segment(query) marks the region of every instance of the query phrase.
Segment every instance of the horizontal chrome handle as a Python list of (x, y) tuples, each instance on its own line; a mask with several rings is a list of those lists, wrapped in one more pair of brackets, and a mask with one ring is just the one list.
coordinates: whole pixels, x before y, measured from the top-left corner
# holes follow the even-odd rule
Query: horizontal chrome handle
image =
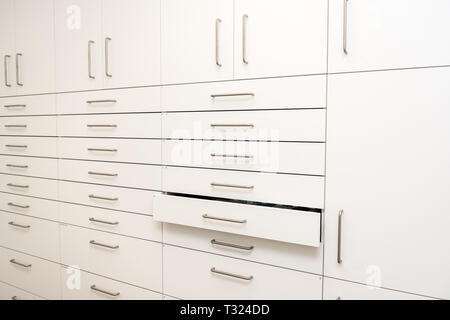
[(18, 188), (27, 189), (29, 188), (29, 185), (21, 185), (10, 183), (8, 183), (7, 186), (10, 187)]
[(106, 197), (91, 195), (89, 195), (89, 198), (94, 199), (104, 200), (111, 201), (117, 201), (120, 199), (116, 197), (114, 198)]
[(30, 225), (26, 225), (18, 224), (12, 221), (11, 221), (7, 223), (9, 224), (7, 225), (15, 226), (13, 227), (18, 227), (24, 229), (28, 229), (32, 227)]
[(31, 207), (28, 205), (21, 205), (10, 202), (9, 204), (8, 202), (8, 206), (13, 207), (15, 207), (23, 209), (28, 209)]
[(5, 128), (27, 128), (27, 125), (4, 125)]
[(230, 184), (214, 183), (209, 184), (213, 187), (224, 187), (231, 188), (248, 189), (254, 189), (254, 186), (236, 185)]
[(234, 223), (243, 224), (247, 222), (247, 220), (238, 220), (226, 218), (217, 217), (211, 216), (207, 216), (209, 215), (205, 214), (201, 216), (205, 219), (216, 220), (228, 222)]
[(254, 128), (254, 125), (252, 124), (212, 124), (210, 125), (212, 128), (221, 127), (243, 127)]
[(114, 245), (116, 246), (110, 245), (109, 245), (97, 242), (95, 240), (91, 240), (90, 243), (91, 244), (97, 246), (98, 246), (110, 249), (114, 249), (114, 250), (119, 248), (119, 245)]
[(120, 292), (111, 292), (101, 289), (97, 288), (96, 285), (92, 285), (90, 288), (91, 290), (99, 292), (113, 297), (116, 297), (120, 295)]
[(116, 177), (119, 175), (115, 173), (104, 173), (89, 171), (88, 174), (91, 175), (103, 176), (112, 177)]
[(253, 93), (230, 93), (228, 94), (213, 94), (209, 95), (214, 99), (214, 98), (227, 97), (232, 97), (249, 96), (253, 97), (256, 95)]
[(87, 104), (91, 104), (106, 103), (117, 103), (117, 100), (113, 99), (105, 99), (103, 100), (92, 100), (86, 101)]
[(118, 151), (117, 149), (113, 149), (97, 148), (88, 148), (88, 151), (95, 152), (116, 152)]
[(218, 241), (216, 239), (212, 239), (211, 242), (212, 245), (215, 245), (227, 247), (239, 249), (243, 250), (250, 251), (254, 249), (254, 246), (248, 246), (240, 245), (229, 243)]
[(24, 104), (14, 104), (10, 105), (4, 105), (4, 108), (26, 108), (26, 105)]
[(9, 260), (10, 263), (26, 268), (31, 268), (32, 266), (32, 264), (28, 264), (19, 262), (14, 259)]
[(113, 124), (88, 124), (87, 127), (90, 128), (117, 128), (117, 125)]
[(213, 273), (214, 273), (227, 276), (244, 280), (249, 281), (251, 281), (253, 278), (253, 276), (244, 276), (236, 274), (223, 271), (218, 270), (214, 267), (213, 267), (209, 270)]
[(26, 145), (16, 145), (8, 144), (6, 145), (5, 146), (5, 147), (10, 148), (22, 148), (24, 149), (29, 147)]
[(96, 219), (92, 217), (90, 218), (89, 219), (90, 222), (105, 224), (110, 225), (119, 225), (119, 222), (111, 222), (103, 220)]
[(250, 159), (254, 157), (253, 155), (247, 155), (229, 154), (215, 154), (213, 153), (209, 156), (214, 157), (232, 158), (243, 158)]
[(6, 167), (13, 168), (26, 169), (30, 167), (27, 165), (18, 165), (10, 164), (6, 164)]

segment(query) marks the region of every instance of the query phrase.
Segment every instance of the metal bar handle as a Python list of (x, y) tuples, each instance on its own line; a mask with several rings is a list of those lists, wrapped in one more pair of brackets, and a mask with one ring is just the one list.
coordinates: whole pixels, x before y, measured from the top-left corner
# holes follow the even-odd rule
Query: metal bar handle
[(92, 45), (95, 44), (95, 41), (89, 40), (88, 43), (88, 77), (91, 79), (95, 79), (95, 75), (93, 75), (92, 70)]
[(23, 83), (21, 82), (20, 75), (21, 70), (20, 69), (20, 58), (24, 55), (21, 53), (17, 53), (16, 56), (16, 84), (19, 86), (23, 86)]
[(210, 216), (206, 214), (204, 214), (201, 216), (205, 219), (216, 220), (228, 222), (240, 224), (244, 224), (247, 223), (247, 220), (237, 220), (233, 219), (225, 218)]
[(216, 239), (212, 239), (211, 242), (212, 245), (215, 245), (227, 247), (239, 249), (243, 250), (250, 251), (254, 249), (254, 246), (247, 246), (235, 244), (218, 241)]
[(219, 26), (222, 21), (219, 17), (217, 20), (216, 18), (215, 31), (216, 40), (215, 47), (215, 54), (216, 64), (218, 67), (222, 67), (222, 65), (219, 61)]
[(218, 270), (214, 267), (213, 267), (209, 270), (213, 273), (214, 273), (230, 277), (237, 278), (243, 280), (250, 281), (255, 277), (251, 276), (244, 276), (233, 273), (231, 273), (223, 271)]
[(11, 299), (12, 300), (16, 301), (21, 300), (18, 296), (12, 296)]
[(242, 56), (244, 65), (249, 63), (247, 59), (247, 50), (246, 45), (247, 39), (246, 22), (248, 19), (248, 15), (246, 14), (244, 14), (242, 20)]
[(9, 144), (5, 145), (5, 147), (10, 148), (28, 148), (28, 146), (26, 145), (16, 145)]
[(14, 104), (12, 105), (4, 105), (4, 108), (24, 108), (27, 106), (23, 104)]
[(9, 225), (20, 228), (25, 229), (30, 229), (31, 227), (30, 225), (26, 225), (18, 224), (12, 221), (8, 222), (8, 224)]
[(105, 40), (105, 75), (108, 77), (112, 77), (112, 74), (110, 73), (109, 66), (109, 44), (111, 40), (112, 42), (112, 38), (108, 37), (106, 37)]
[(21, 185), (12, 183), (8, 183), (7, 186), (10, 187), (20, 188), (24, 189), (28, 189), (29, 187), (29, 185)]
[(93, 285), (89, 288), (92, 290), (98, 292), (114, 297), (116, 297), (120, 295), (120, 292), (111, 292), (101, 289), (97, 288), (96, 285)]
[(28, 264), (19, 262), (14, 259), (9, 260), (10, 263), (26, 268), (31, 268), (32, 266), (32, 264)]
[(93, 195), (89, 195), (89, 198), (94, 199), (102, 200), (113, 201), (117, 201), (120, 199), (116, 197), (115, 198), (105, 197)]
[(117, 128), (117, 125), (115, 124), (88, 124), (87, 127), (90, 128)]
[(346, 56), (348, 54), (347, 47), (347, 27), (348, 21), (347, 17), (348, 7), (348, 0), (343, 0), (343, 41), (343, 51)]
[(104, 103), (117, 103), (117, 100), (113, 99), (105, 99), (103, 100), (92, 100), (86, 101), (87, 104), (91, 104)]
[(214, 98), (227, 97), (232, 97), (245, 96), (249, 96), (253, 97), (256, 95), (253, 93), (232, 93), (228, 94), (213, 94), (209, 95), (214, 99)]
[(97, 242), (95, 240), (91, 240), (90, 243), (91, 244), (93, 245), (102, 247), (110, 249), (114, 249), (114, 250), (119, 248), (119, 245), (109, 245)]
[(119, 175), (116, 173), (105, 173), (97, 172), (89, 171), (88, 174), (91, 175), (103, 176), (112, 177), (116, 177)]
[(119, 222), (113, 222), (102, 220), (97, 219), (93, 217), (89, 218), (89, 221), (91, 222), (104, 224), (111, 225), (119, 225)]
[(13, 168), (26, 169), (30, 167), (27, 165), (18, 165), (10, 164), (6, 164), (6, 167)]
[(249, 159), (253, 158), (253, 155), (247, 155), (229, 154), (216, 154), (212, 153), (211, 156), (211, 157), (215, 157), (232, 158), (244, 158)]
[(28, 209), (31, 207), (28, 205), (21, 205), (10, 202), (9, 204), (8, 202), (8, 206), (13, 207), (24, 209)]
[(27, 128), (27, 125), (22, 125), (16, 124), (18, 125), (4, 125), (5, 128)]
[(341, 241), (342, 235), (342, 219), (344, 211), (342, 210), (339, 211), (338, 220), (338, 239), (337, 258), (337, 263), (340, 264), (342, 263), (342, 239)]
[(228, 184), (216, 183), (214, 182), (209, 184), (213, 187), (223, 187), (230, 188), (247, 189), (254, 189), (254, 186), (252, 185), (247, 185), (249, 186), (244, 185), (240, 185)]
[(8, 65), (9, 67), (8, 59), (12, 58), (11, 57), (10, 55), (5, 55), (4, 58), (4, 79), (5, 85), (6, 87), (10, 87), (12, 86), (10, 82), (9, 83), (9, 78)]
[(249, 128), (253, 128), (255, 127), (254, 124), (213, 124), (209, 125), (213, 128), (220, 127), (237, 127), (242, 128), (240, 127)]
[(113, 149), (99, 148), (88, 148), (88, 151), (95, 152), (115, 152), (119, 151), (117, 149)]

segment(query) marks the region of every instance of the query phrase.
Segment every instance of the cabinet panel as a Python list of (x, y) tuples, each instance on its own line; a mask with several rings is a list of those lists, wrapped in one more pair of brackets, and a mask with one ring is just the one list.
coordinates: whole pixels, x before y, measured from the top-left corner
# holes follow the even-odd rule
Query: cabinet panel
[(0, 96), (8, 96), (16, 94), (15, 75), (15, 66), (14, 62), (15, 56), (15, 25), (14, 21), (15, 15), (15, 0), (0, 0), (0, 59), (1, 57), (0, 66)]
[[(447, 87), (450, 80), (450, 68), (426, 69), (340, 75), (330, 76), (329, 83), (326, 202), (325, 275), (373, 285), (440, 298), (450, 298), (450, 257), (442, 253), (450, 251), (450, 214), (449, 192), (450, 188), (450, 155), (448, 147), (448, 128), (450, 92)], [(342, 264), (337, 264), (338, 226), (339, 210), (344, 210), (342, 217)]]
[(0, 300), (42, 300), (42, 298), (22, 290), (18, 288), (14, 287), (2, 282), (0, 282)]

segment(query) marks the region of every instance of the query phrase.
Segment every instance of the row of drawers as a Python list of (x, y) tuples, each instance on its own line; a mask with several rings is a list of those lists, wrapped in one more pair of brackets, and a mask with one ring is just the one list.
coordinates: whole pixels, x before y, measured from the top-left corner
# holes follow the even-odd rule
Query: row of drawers
[(5, 98), (0, 98), (0, 116), (35, 115), (69, 114), (104, 113), (126, 113), (172, 111), (190, 111), (195, 110), (202, 111), (274, 109), (324, 108), (326, 104), (326, 76), (305, 76), (270, 79), (219, 82), (209, 83), (128, 89), (82, 92), (52, 95), (29, 96)]

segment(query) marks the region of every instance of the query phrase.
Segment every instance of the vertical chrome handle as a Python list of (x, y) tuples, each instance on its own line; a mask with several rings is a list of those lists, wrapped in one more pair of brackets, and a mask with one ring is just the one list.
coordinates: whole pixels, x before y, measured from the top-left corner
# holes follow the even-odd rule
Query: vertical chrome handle
[(215, 51), (216, 64), (218, 67), (222, 67), (222, 65), (219, 61), (219, 26), (222, 21), (219, 17), (218, 19), (216, 19), (215, 32), (216, 40), (215, 44), (216, 44), (215, 49), (216, 53)]
[(92, 45), (95, 44), (95, 41), (89, 40), (88, 43), (88, 75), (90, 79), (95, 79), (95, 75), (93, 75), (92, 70)]
[(108, 37), (106, 37), (105, 40), (105, 73), (107, 77), (112, 77), (112, 74), (110, 73), (109, 66), (109, 44), (111, 40), (112, 42), (112, 38)]
[(9, 83), (8, 66), (9, 66), (8, 59), (12, 58), (11, 57), (10, 55), (5, 55), (4, 58), (4, 73), (5, 79), (4, 77), (5, 86), (7, 87), (11, 87), (11, 83)]
[(244, 14), (242, 20), (242, 52), (243, 62), (244, 64), (248, 64), (247, 55), (246, 44), (247, 40), (246, 27), (246, 22), (248, 18), (248, 14)]
[(340, 264), (342, 263), (342, 247), (341, 249), (342, 242), (341, 237), (342, 239), (342, 219), (344, 211), (342, 210), (339, 211), (338, 220), (338, 239), (337, 258), (337, 263)]
[(22, 53), (17, 53), (16, 56), (16, 84), (19, 86), (23, 86), (23, 83), (21, 82), (20, 75), (21, 70), (20, 66), (20, 62), (22, 55), (23, 57)]
[(343, 51), (346, 56), (348, 54), (347, 47), (347, 22), (348, 24), (347, 18), (348, 0), (343, 0), (344, 4), (343, 5), (343, 43)]

